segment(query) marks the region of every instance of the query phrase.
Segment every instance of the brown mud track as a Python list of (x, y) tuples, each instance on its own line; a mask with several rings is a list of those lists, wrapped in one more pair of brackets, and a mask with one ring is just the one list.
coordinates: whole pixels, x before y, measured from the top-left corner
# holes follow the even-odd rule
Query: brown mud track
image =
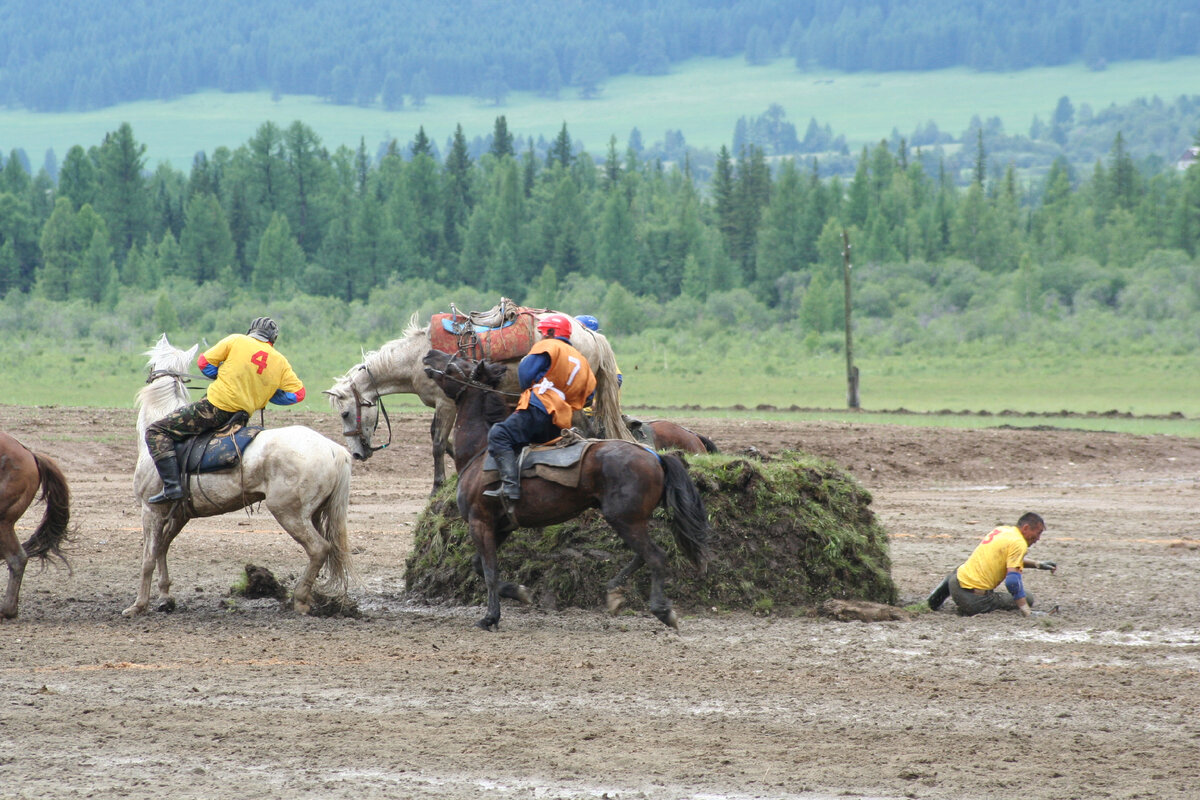
[[(131, 483), (135, 454), (134, 411), (0, 406), (0, 428), (60, 462), (73, 489), (73, 575), (57, 567), (27, 569), (18, 620), (0, 623), (6, 657), (0, 663), (0, 798), (136, 797), (445, 798), (1193, 798), (1200, 794), (1200, 518), (1200, 444), (1198, 440), (1064, 431), (974, 430), (677, 418), (729, 451), (803, 449), (832, 459), (854, 474), (874, 495), (873, 507), (890, 535), (894, 575), (903, 603), (917, 603), (993, 526), (1033, 509), (1045, 515), (1049, 529), (1030, 557), (1058, 561), (1060, 572), (1027, 575), (1040, 606), (1060, 613), (1032, 619), (1001, 613), (963, 620), (946, 608), (909, 622), (845, 623), (805, 614), (765, 617), (708, 610), (686, 611), (676, 634), (646, 614), (609, 617), (600, 610), (551, 612), (507, 604), (498, 634), (473, 628), (481, 608), (420, 606), (404, 598), (402, 576), (413, 524), (431, 486), (427, 415), (397, 415), (392, 446), (355, 469), (350, 515), (361, 619), (299, 617), (270, 600), (234, 600), (227, 592), (246, 562), (266, 566), (290, 585), (302, 564), (302, 552), (265, 511), (192, 521), (176, 541), (169, 557), (179, 610), (126, 619), (119, 614), (135, 596), (142, 535)], [(270, 413), (268, 424), (306, 423), (337, 440), (337, 419), (312, 411)], [(40, 502), (21, 521), (23, 539), (41, 516)]]

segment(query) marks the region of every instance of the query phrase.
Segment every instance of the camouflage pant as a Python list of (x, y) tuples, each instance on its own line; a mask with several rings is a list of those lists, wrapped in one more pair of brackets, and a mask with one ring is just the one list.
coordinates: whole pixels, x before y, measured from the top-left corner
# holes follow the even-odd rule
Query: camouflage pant
[(202, 398), (161, 418), (149, 426), (144, 437), (152, 458), (157, 461), (174, 453), (174, 444), (196, 434), (220, 428), (227, 424), (236, 412), (230, 412), (217, 408), (209, 402), (207, 398)]

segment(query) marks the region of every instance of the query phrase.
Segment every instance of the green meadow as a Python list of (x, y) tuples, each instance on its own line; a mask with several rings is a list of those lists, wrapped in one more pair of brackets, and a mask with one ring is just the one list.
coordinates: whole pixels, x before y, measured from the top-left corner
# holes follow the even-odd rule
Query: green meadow
[(460, 123), (468, 138), (490, 134), (497, 115), (505, 114), (511, 133), (552, 140), (565, 121), (571, 134), (594, 154), (602, 154), (613, 135), (622, 148), (636, 126), (647, 144), (662, 139), (667, 130), (681, 130), (691, 145), (714, 150), (730, 143), (738, 117), (762, 114), (771, 103), (779, 103), (802, 136), (811, 117), (845, 135), (852, 149), (887, 137), (895, 127), (904, 136), (932, 119), (943, 131), (959, 136), (974, 115), (1000, 118), (1009, 133), (1026, 133), (1035, 114), (1047, 121), (1059, 98), (1067, 95), (1076, 107), (1088, 102), (1095, 110), (1155, 94), (1165, 99), (1196, 92), (1192, 77), (1200, 73), (1200, 56), (1173, 60), (1124, 62), (1093, 72), (1078, 64), (1005, 73), (953, 69), (927, 72), (844, 73), (797, 70), (789, 58), (753, 68), (740, 59), (698, 59), (674, 66), (669, 76), (623, 76), (608, 79), (599, 97), (582, 101), (574, 89), (566, 88), (557, 100), (514, 91), (502, 107), (465, 96), (434, 96), (424, 106), (391, 113), (376, 107), (336, 106), (310, 96), (285, 96), (274, 102), (267, 92), (232, 94), (211, 91), (166, 102), (143, 101), (82, 113), (41, 114), (0, 108), (0, 152), (22, 147), (37, 169), (47, 148), (53, 148), (60, 161), (72, 145), (94, 146), (123, 122), (130, 122), (138, 140), (147, 145), (148, 165), (166, 161), (186, 172), (196, 152), (243, 145), (265, 120), (284, 125), (299, 119), (318, 133), (327, 147), (357, 147), (362, 139), (370, 150), (389, 138), (410, 142), (420, 125), (441, 146)]
[[(804, 355), (797, 347), (789, 355), (760, 345), (741, 349), (728, 343), (680, 352), (645, 346), (644, 339), (613, 341), (624, 377), (622, 400), (634, 413), (832, 421), (963, 427), (1051, 425), (1055, 427), (1200, 437), (1200, 354), (1144, 357), (1074, 356), (1032, 358), (1014, 354), (965, 358), (942, 356), (878, 356), (859, 359), (861, 411), (846, 410), (845, 357), (823, 353)], [(145, 377), (145, 358), (139, 352), (116, 350), (88, 340), (68, 349), (63, 342), (24, 340), (12, 343), (0, 353), (0, 404), (33, 406), (131, 407)], [(309, 390), (303, 409), (328, 411), (320, 391), (361, 360), (361, 350), (377, 348), (383, 341), (356, 342), (343, 338), (312, 335), (280, 343)], [(388, 399), (389, 408), (410, 411), (424, 409), (413, 395), (397, 395)], [(187, 347), (193, 343), (181, 334), (174, 343)], [(271, 406), (273, 415), (288, 411)], [(197, 394), (206, 381), (196, 380)]]

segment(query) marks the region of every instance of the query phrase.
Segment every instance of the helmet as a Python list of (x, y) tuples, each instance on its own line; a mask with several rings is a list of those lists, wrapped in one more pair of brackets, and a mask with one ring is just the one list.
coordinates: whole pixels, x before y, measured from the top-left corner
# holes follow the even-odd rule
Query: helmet
[(272, 344), (276, 341), (279, 333), (279, 326), (274, 320), (268, 317), (259, 317), (252, 322), (246, 334)]
[(575, 318), (587, 328), (593, 331), (599, 331), (600, 324), (597, 318), (591, 315), (579, 315)]
[(551, 313), (539, 319), (536, 327), (539, 333), (546, 335), (551, 335), (563, 338), (569, 338), (572, 331), (571, 319), (562, 313)]

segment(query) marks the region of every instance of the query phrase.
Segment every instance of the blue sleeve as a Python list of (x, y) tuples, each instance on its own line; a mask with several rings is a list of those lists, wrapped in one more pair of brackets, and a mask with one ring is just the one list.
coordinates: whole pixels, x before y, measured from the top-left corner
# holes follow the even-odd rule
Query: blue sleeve
[(200, 368), (202, 373), (208, 378), (215, 379), (218, 375), (219, 365), (208, 362), (204, 355), (202, 353), (197, 360), (197, 364)]
[(521, 389), (527, 389), (543, 377), (552, 362), (548, 353), (537, 353), (525, 356), (518, 365), (518, 376)]
[(1014, 599), (1020, 599), (1025, 596), (1025, 592), (1021, 573), (1014, 570), (1007, 573), (1004, 583), (1006, 587)]
[(278, 388), (269, 400), (273, 404), (286, 406), (294, 404), (300, 401), (301, 397), (294, 392), (287, 392)]

